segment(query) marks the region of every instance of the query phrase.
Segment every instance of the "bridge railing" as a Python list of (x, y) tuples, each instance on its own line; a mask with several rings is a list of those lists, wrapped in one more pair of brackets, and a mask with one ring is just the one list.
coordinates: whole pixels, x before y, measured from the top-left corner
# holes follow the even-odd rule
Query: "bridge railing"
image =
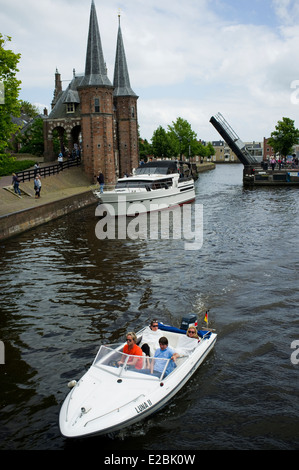
[(36, 173), (36, 169), (31, 169), (19, 172), (16, 173), (21, 182), (29, 181), (35, 178), (35, 175), (38, 173), (40, 176), (44, 178), (52, 175), (57, 174), (62, 171), (69, 168), (81, 165), (81, 158), (79, 157), (75, 159), (69, 159), (65, 161), (55, 164), (39, 168)]

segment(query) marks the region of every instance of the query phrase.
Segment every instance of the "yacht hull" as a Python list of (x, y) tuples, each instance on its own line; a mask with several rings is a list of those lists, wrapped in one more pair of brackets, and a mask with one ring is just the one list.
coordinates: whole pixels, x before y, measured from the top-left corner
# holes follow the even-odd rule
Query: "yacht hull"
[(163, 189), (149, 192), (145, 191), (131, 192), (127, 192), (107, 191), (101, 194), (97, 194), (100, 200), (100, 204), (103, 204), (102, 210), (107, 212), (112, 216), (135, 216), (136, 214), (147, 213), (154, 211), (158, 211), (171, 208), (171, 207), (193, 202), (195, 199), (195, 195), (194, 184), (189, 185), (180, 190), (180, 188), (174, 189)]

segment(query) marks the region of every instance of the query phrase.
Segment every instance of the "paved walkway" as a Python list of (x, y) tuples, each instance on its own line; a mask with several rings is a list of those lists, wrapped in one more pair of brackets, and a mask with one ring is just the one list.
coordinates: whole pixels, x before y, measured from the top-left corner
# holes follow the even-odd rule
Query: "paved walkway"
[[(11, 186), (12, 178), (11, 176), (1, 177), (0, 182), (0, 217), (9, 214), (17, 212), (58, 200), (77, 194), (96, 189), (98, 185), (92, 185), (80, 167), (72, 167), (74, 168), (66, 169), (58, 174), (57, 174), (41, 179), (42, 184), (41, 195), (40, 199), (35, 199), (34, 183), (33, 180), (24, 183), (20, 183), (21, 198), (3, 188), (7, 186)], [(49, 166), (49, 163), (45, 165)]]

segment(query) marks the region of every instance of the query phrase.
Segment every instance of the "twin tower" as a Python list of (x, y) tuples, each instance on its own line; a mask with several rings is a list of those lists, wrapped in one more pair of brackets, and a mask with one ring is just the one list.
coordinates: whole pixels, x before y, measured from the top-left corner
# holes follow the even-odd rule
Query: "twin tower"
[(92, 0), (89, 26), (85, 70), (85, 74), (80, 76), (73, 72), (73, 78), (65, 91), (63, 91), (60, 75), (56, 69), (54, 95), (52, 103), (52, 110), (49, 115), (44, 121), (44, 128), (45, 160), (50, 161), (57, 158), (57, 152), (66, 148), (71, 152), (74, 147), (80, 147), (84, 171), (93, 183), (100, 170), (104, 174), (106, 183), (114, 183), (117, 177), (131, 172), (133, 168), (137, 168), (139, 159), (137, 107), (138, 97), (131, 88), (121, 30), (119, 21), (113, 85), (109, 80), (103, 54), (95, 5)]

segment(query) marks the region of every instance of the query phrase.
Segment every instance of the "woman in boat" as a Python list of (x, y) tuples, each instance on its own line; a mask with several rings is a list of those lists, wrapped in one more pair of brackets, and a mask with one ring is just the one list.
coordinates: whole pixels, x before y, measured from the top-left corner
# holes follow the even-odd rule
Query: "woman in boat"
[(146, 356), (146, 368), (150, 369), (150, 363), (149, 358), (151, 355), (151, 351), (152, 349), (152, 354), (153, 356), (155, 350), (159, 348), (159, 339), (161, 336), (161, 330), (159, 330), (159, 327), (158, 320), (151, 320), (150, 325), (146, 327), (142, 335), (141, 344), (141, 348), (144, 353)]
[(141, 347), (146, 356), (150, 356), (150, 345), (153, 349), (157, 349), (159, 346), (159, 339), (161, 336), (161, 331), (157, 328), (159, 327), (158, 322), (158, 320), (152, 320), (149, 326), (145, 328), (145, 329), (142, 335), (142, 345)]
[[(127, 365), (131, 368), (135, 368), (138, 370), (142, 368), (143, 364), (143, 353), (140, 347), (136, 344), (137, 338), (136, 334), (133, 332), (131, 332), (127, 333), (126, 337), (127, 345), (126, 343), (123, 349), (123, 353), (121, 359), (118, 363), (119, 367), (120, 366), (125, 362), (126, 356), (124, 355), (130, 355), (129, 360), (128, 358)], [(133, 357), (132, 356), (137, 356), (135, 357), (137, 358)]]
[(195, 326), (191, 326), (187, 329), (187, 333), (186, 333), (188, 337), (193, 338), (199, 339), (199, 337)]

